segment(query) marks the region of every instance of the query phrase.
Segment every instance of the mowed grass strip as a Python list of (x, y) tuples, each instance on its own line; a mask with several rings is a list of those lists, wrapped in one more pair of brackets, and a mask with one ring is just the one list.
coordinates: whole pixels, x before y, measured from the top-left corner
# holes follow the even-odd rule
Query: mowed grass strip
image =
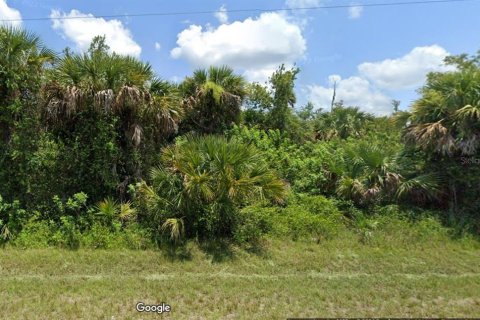
[[(8, 248), (0, 251), (0, 318), (11, 319), (148, 319), (161, 317), (175, 319), (281, 319), (292, 317), (479, 317), (480, 310), (480, 249), (455, 243), (415, 246), (407, 248), (382, 248), (357, 245), (348, 246), (333, 242), (321, 245), (297, 242), (271, 240), (261, 253), (254, 254), (238, 249), (226, 249), (202, 250), (193, 243), (188, 246), (188, 254), (176, 259), (160, 251), (71, 251), (54, 249), (24, 250)], [(167, 303), (172, 306), (172, 312), (164, 315), (137, 313), (134, 305), (140, 301), (152, 304)]]

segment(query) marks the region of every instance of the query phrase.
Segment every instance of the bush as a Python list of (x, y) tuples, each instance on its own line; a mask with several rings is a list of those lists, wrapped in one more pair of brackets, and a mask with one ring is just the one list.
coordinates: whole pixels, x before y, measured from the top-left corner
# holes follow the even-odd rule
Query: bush
[(264, 236), (272, 231), (272, 225), (275, 217), (278, 213), (279, 208), (275, 207), (265, 207), (254, 205), (242, 209), (239, 213), (238, 224), (234, 232), (234, 240), (240, 244), (257, 244)]
[(135, 223), (129, 225), (124, 229), (116, 231), (112, 231), (110, 227), (95, 223), (88, 229), (82, 232), (74, 225), (71, 217), (64, 217), (60, 226), (52, 221), (41, 220), (37, 220), (33, 218), (27, 222), (23, 229), (11, 243), (12, 246), (24, 248), (41, 248), (54, 247), (74, 249), (80, 248), (99, 249), (145, 249), (154, 247), (151, 238), (151, 233), (147, 230)]
[(151, 240), (151, 236), (148, 231), (142, 228), (137, 224), (132, 224), (124, 229), (116, 231), (112, 231), (110, 227), (95, 223), (92, 228), (81, 235), (81, 246), (86, 248), (97, 249), (145, 249), (150, 248), (154, 245)]
[(12, 245), (19, 247), (26, 248), (46, 248), (50, 246), (55, 245), (53, 240), (53, 236), (55, 232), (55, 226), (53, 226), (51, 222), (45, 220), (37, 221), (36, 219), (32, 219), (28, 221), (16, 238), (13, 240)]
[(0, 194), (0, 244), (5, 243), (15, 237), (21, 230), (26, 221), (28, 221), (30, 214), (25, 210), (21, 208), (20, 202), (16, 200), (10, 203), (4, 201)]
[(376, 207), (372, 210), (372, 214), (368, 215), (361, 213), (356, 214), (351, 221), (351, 228), (359, 235), (361, 243), (379, 246), (391, 246), (395, 247), (403, 245), (414, 245), (424, 243), (440, 242), (445, 240), (451, 234), (451, 230), (443, 225), (434, 212), (422, 211), (422, 214), (418, 214), (416, 210), (405, 208), (395, 205), (387, 205), (389, 206)]
[(300, 195), (293, 198), (289, 204), (285, 207), (273, 207), (251, 206), (241, 210), (239, 224), (235, 234), (235, 239), (240, 242), (257, 241), (263, 236), (268, 234), (278, 237), (286, 237), (296, 240), (313, 240), (317, 242), (335, 237), (344, 227), (342, 214), (331, 201), (322, 196), (314, 196)]
[(280, 176), (288, 181), (291, 185), (294, 192), (313, 194), (334, 194), (335, 179), (341, 169), (339, 161), (340, 157), (332, 142), (319, 141), (314, 143), (309, 141), (302, 144), (295, 143), (283, 135), (277, 130), (271, 130), (265, 131), (254, 128), (240, 127), (235, 127), (226, 134), (236, 140), (253, 145), (257, 148), (262, 151), (270, 166), (279, 172)]
[(147, 214), (141, 218), (153, 229), (165, 234), (170, 234), (171, 239), (177, 241), (184, 229), (187, 237), (212, 238), (232, 238), (238, 223), (240, 208), (257, 202), (283, 202), (287, 193), (287, 186), (268, 166), (261, 153), (256, 148), (234, 140), (230, 141), (222, 137), (212, 136), (196, 137), (188, 136), (183, 139), (179, 139), (175, 145), (164, 149), (162, 157), (162, 166), (151, 171), (151, 187), (144, 183), (140, 185), (137, 191), (136, 203)]

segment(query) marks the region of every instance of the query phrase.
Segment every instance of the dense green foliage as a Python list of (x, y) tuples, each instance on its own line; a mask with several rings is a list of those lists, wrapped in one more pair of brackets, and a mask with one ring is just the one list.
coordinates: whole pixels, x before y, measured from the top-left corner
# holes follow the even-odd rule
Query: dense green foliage
[(371, 242), (376, 229), (394, 225), (399, 230), (423, 230), (423, 236), (478, 234), (480, 225), (480, 57), (450, 56), (446, 62), (456, 66), (455, 71), (429, 74), (426, 84), (419, 91), (421, 96), (408, 111), (399, 111), (397, 102), (393, 116), (379, 117), (360, 111), (360, 106), (346, 106), (336, 102), (328, 112), (309, 104), (296, 111), (295, 81), (300, 70), (280, 66), (265, 84), (249, 83), (227, 66), (197, 71), (178, 85), (157, 78), (148, 63), (110, 52), (103, 37), (95, 37), (87, 53), (77, 54), (67, 50), (58, 55), (44, 47), (36, 36), (18, 29), (0, 27), (0, 242), (26, 247), (47, 246), (108, 248), (113, 247), (144, 248), (166, 241), (179, 245), (190, 239), (224, 238), (244, 244), (258, 244), (265, 235), (320, 242), (347, 233), (358, 235), (360, 242)]

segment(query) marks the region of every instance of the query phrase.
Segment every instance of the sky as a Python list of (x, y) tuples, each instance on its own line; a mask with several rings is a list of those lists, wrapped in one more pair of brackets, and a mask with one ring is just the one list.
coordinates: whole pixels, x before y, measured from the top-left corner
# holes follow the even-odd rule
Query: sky
[[(0, 20), (18, 20), (0, 23), (23, 27), (39, 35), (47, 46), (59, 52), (68, 47), (79, 52), (86, 50), (95, 35), (104, 35), (111, 50), (124, 55), (132, 55), (150, 63), (159, 76), (170, 81), (179, 82), (195, 70), (213, 65), (229, 65), (249, 80), (263, 83), (280, 64), (299, 67), (301, 71), (296, 82), (297, 109), (311, 101), (318, 108), (329, 109), (335, 83), (337, 100), (378, 115), (392, 113), (392, 99), (401, 100), (400, 109), (407, 109), (419, 94), (415, 91), (424, 83), (426, 74), (431, 71), (447, 71), (452, 69), (442, 63), (445, 56), (464, 53), (475, 54), (480, 48), (480, 26), (477, 22), (480, 11), (480, 0), (461, 2), (372, 7), (368, 4), (398, 2), (398, 0), (297, 0), (272, 1), (183, 0), (177, 1), (155, 0), (100, 0), (94, 1), (66, 0), (0, 0)], [(272, 11), (274, 9), (303, 8), (319, 6), (350, 6), (342, 8)], [(144, 13), (177, 13), (168, 15), (131, 16)], [(244, 9), (261, 9), (262, 11), (238, 11)], [(29, 18), (47, 18), (43, 20), (33, 21)], [(68, 16), (75, 19), (55, 19)], [(121, 17), (104, 17), (111, 15), (121, 15)]]

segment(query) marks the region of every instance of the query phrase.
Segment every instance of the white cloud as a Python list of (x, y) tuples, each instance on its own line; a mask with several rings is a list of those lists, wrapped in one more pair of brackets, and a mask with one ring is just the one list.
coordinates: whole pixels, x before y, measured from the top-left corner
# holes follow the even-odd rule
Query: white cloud
[(317, 106), (327, 110), (330, 108), (333, 95), (333, 86), (336, 82), (336, 102), (343, 101), (346, 106), (358, 106), (364, 111), (379, 115), (384, 115), (390, 113), (392, 109), (391, 102), (391, 98), (373, 87), (369, 81), (358, 76), (354, 76), (344, 79), (337, 75), (331, 75), (329, 78), (329, 86), (314, 85), (308, 86), (308, 98)]
[(0, 0), (0, 20), (18, 20), (16, 21), (0, 21), (0, 25), (4, 25), (8, 24), (14, 26), (20, 26), (22, 23), (21, 18), (22, 20), (21, 12), (13, 8), (9, 7), (5, 0)]
[[(105, 35), (106, 39), (106, 43), (110, 46), (110, 50), (119, 54), (128, 55), (139, 56), (141, 52), (141, 47), (134, 41), (130, 30), (125, 27), (122, 22), (116, 19), (110, 20), (106, 20), (102, 18), (96, 18), (91, 14), (85, 14), (77, 10), (71, 10), (68, 14), (56, 10), (52, 10), (50, 17), (53, 23), (53, 29), (60, 31), (63, 36), (74, 42), (79, 50), (87, 50), (92, 39), (98, 35)], [(54, 18), (67, 17), (71, 19), (56, 19)], [(89, 18), (80, 18), (88, 15)]]
[(307, 24), (313, 19), (311, 16), (308, 16), (308, 10), (304, 9), (307, 8), (317, 7), (322, 4), (322, 0), (286, 0), (285, 5), (288, 9), (297, 9), (289, 11), (289, 17), (290, 21), (293, 21), (303, 29), (306, 28)]
[(160, 51), (161, 49), (161, 44), (159, 42), (155, 42), (155, 49), (156, 51)]
[(363, 13), (363, 6), (357, 5), (355, 5), (351, 7), (350, 6), (348, 10), (349, 14), (349, 18), (352, 19), (356, 19), (360, 18)]
[(411, 89), (423, 84), (427, 73), (433, 71), (443, 71), (452, 70), (452, 67), (443, 65), (444, 58), (450, 54), (443, 48), (437, 45), (417, 47), (407, 54), (402, 57), (395, 59), (388, 59), (377, 62), (367, 62), (358, 66), (360, 75), (370, 80), (379, 87), (392, 90)]
[(306, 50), (306, 42), (299, 26), (288, 21), (285, 16), (277, 13), (263, 13), (257, 18), (248, 18), (243, 21), (238, 21), (228, 24), (223, 24), (215, 28), (205, 29), (198, 25), (191, 25), (177, 35), (177, 47), (171, 51), (171, 56), (176, 59), (183, 58), (195, 67), (207, 67), (211, 65), (228, 65), (236, 69), (244, 70), (246, 75), (249, 79), (260, 80), (259, 77), (273, 71), (279, 65), (283, 63), (290, 65), (303, 56)]
[(320, 5), (320, 0), (286, 0), (285, 5), (289, 8), (305, 8), (316, 7)]
[(390, 94), (400, 94), (404, 93), (408, 90), (419, 87), (424, 83), (427, 73), (433, 71), (448, 71), (455, 68), (443, 65), (443, 59), (449, 54), (445, 49), (437, 45), (417, 47), (407, 54), (402, 57), (395, 59), (388, 59), (378, 62), (368, 62), (360, 64), (358, 67), (359, 74), (348, 78), (344, 79), (337, 75), (330, 75), (328, 86), (318, 85), (311, 85), (307, 87), (308, 98), (318, 106), (324, 108), (330, 108), (333, 91), (333, 85), (336, 81), (336, 102), (341, 100), (347, 105), (360, 107), (362, 110), (376, 114), (382, 115), (390, 113), (392, 109)]
[(228, 14), (225, 5), (222, 5), (218, 11), (214, 14), (215, 16), (219, 21), (222, 24), (228, 23)]

